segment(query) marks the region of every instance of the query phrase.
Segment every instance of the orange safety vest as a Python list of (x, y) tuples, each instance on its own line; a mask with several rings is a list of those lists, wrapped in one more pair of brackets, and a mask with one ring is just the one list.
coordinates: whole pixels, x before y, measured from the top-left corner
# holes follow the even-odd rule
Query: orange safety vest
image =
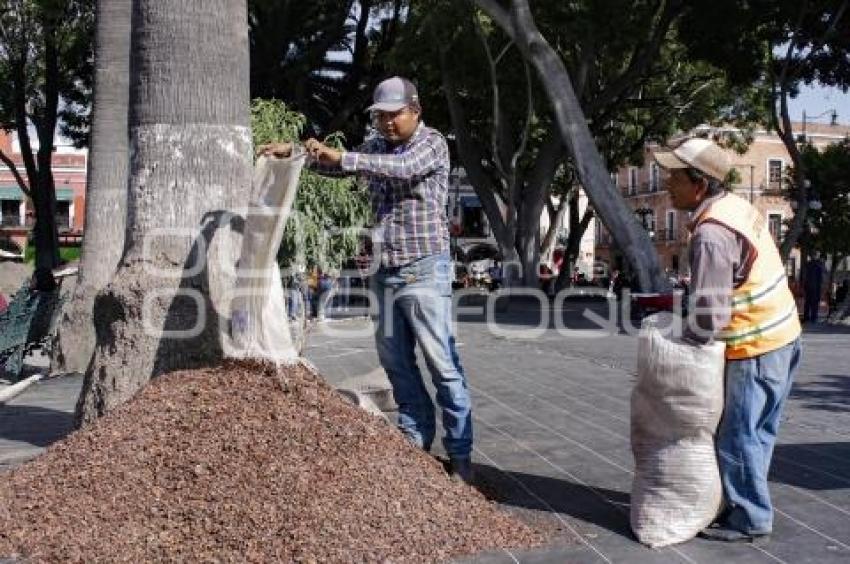
[(746, 200), (733, 194), (727, 194), (708, 207), (696, 220), (696, 225), (709, 221), (725, 226), (747, 240), (755, 252), (747, 279), (732, 292), (732, 310), (730, 323), (718, 334), (718, 339), (726, 341), (726, 359), (741, 359), (752, 358), (777, 349), (791, 342), (802, 333), (795, 301), (788, 285), (785, 269), (775, 243), (769, 232), (763, 215)]

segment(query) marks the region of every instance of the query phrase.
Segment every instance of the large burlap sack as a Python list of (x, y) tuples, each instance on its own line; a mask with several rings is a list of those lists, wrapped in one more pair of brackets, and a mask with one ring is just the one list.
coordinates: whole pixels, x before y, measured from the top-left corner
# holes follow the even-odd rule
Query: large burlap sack
[(288, 323), (288, 316), (279, 269), (276, 258), (296, 194), (301, 171), (307, 156), (301, 151), (286, 159), (260, 157), (255, 165), (251, 205), (245, 214), (242, 246), (233, 298), (231, 304), (231, 349), (227, 351), (230, 357), (267, 359), (280, 363), (292, 363), (297, 357), (297, 352), (293, 346)]
[(722, 413), (724, 401), (724, 343), (714, 343), (704, 346), (695, 346), (670, 337), (662, 327), (670, 327), (668, 316), (653, 316), (644, 320), (639, 339), (638, 360), (638, 381), (631, 395), (631, 443), (635, 466), (631, 498), (631, 526), (639, 541), (654, 548), (689, 540), (713, 521), (719, 511), (722, 499), (722, 489), (716, 457), (714, 438)]

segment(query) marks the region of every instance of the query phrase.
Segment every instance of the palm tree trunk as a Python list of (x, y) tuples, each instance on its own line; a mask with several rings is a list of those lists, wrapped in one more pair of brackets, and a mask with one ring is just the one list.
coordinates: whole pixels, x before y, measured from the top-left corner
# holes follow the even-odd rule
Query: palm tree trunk
[(58, 346), (53, 349), (52, 372), (85, 372), (96, 344), (92, 312), (95, 297), (109, 282), (123, 253), (127, 213), (128, 121), (131, 14), (132, 0), (99, 0), (97, 4), (94, 91), (85, 215), (86, 233), (83, 241), (81, 262), (76, 286), (70, 303), (64, 308), (58, 334)]
[(130, 398), (153, 377), (172, 371), (220, 364), (228, 343), (230, 302), (240, 244), (236, 231), (243, 223), (233, 212), (251, 199), (251, 136), (249, 126), (249, 77), (247, 12), (245, 0), (137, 0), (133, 2), (129, 118), (130, 155), (126, 251), (111, 284), (96, 297), (94, 309), (97, 344), (77, 407), (77, 422), (86, 423)]

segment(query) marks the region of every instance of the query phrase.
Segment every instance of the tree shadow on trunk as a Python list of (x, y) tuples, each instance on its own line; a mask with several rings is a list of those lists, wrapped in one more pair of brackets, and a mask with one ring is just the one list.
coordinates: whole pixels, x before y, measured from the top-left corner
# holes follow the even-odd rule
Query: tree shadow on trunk
[[(218, 233), (224, 228), (241, 234), (244, 227), (244, 219), (227, 211), (218, 210), (206, 214), (201, 222), (202, 228), (189, 253), (183, 269), (184, 274), (167, 313), (155, 357), (151, 378), (176, 370), (204, 368), (219, 365), (224, 357), (221, 334), (229, 331), (229, 313), (220, 312), (212, 301), (210, 283), (210, 257), (208, 253), (216, 234), (227, 237), (227, 233)], [(222, 268), (226, 265), (213, 264), (211, 268)], [(201, 256), (202, 249), (208, 252)], [(236, 263), (227, 266), (237, 267)]]

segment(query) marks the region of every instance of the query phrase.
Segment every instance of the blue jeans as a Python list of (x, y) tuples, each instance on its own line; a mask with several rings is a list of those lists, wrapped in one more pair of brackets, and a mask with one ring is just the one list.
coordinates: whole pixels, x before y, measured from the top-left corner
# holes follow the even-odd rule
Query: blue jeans
[(802, 354), (800, 338), (783, 347), (756, 357), (742, 360), (728, 360), (726, 364), (726, 391), (725, 408), (717, 436), (718, 461), (727, 505), (726, 524), (747, 534), (764, 534), (772, 531), (773, 511), (768, 490), (768, 474), (783, 407), (790, 391)]
[(452, 263), (447, 255), (432, 255), (399, 267), (381, 267), (375, 275), (373, 288), (379, 303), (376, 336), (376, 346), (379, 359), (388, 376), (399, 411), (398, 426), (407, 437), (423, 449), (429, 450), (435, 435), (435, 408), (423, 381), (415, 356), (415, 346), (419, 344), (436, 390), (436, 399), (442, 411), (442, 419), (445, 435), (443, 443), (449, 457), (462, 458), (470, 456), (473, 436), (470, 395), (455, 344), (455, 338), (452, 332), (451, 297)]

